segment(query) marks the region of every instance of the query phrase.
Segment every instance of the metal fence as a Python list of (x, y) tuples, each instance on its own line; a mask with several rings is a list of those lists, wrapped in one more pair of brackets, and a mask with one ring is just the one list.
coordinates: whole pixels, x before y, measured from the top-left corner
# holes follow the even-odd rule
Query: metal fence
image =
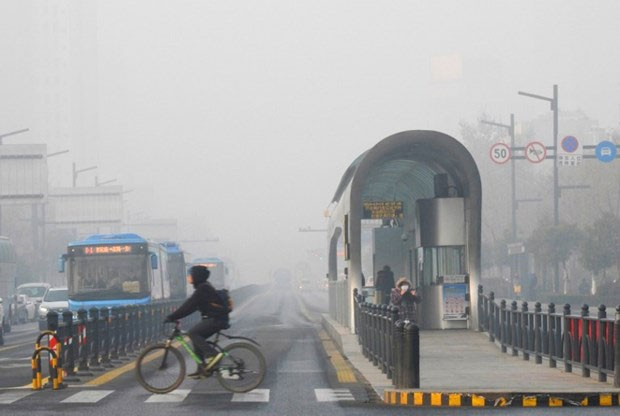
[[(59, 365), (66, 374), (65, 380), (70, 382), (72, 377), (83, 375), (92, 375), (92, 371), (113, 367), (136, 356), (146, 345), (160, 340), (164, 333), (163, 322), (166, 316), (178, 307), (183, 301), (169, 301), (146, 305), (131, 305), (108, 308), (92, 308), (88, 310), (80, 309), (75, 320), (72, 311), (65, 311), (60, 315), (53, 311), (47, 314), (47, 328), (56, 332), (56, 337), (62, 345)], [(183, 319), (186, 325), (191, 325), (199, 319), (198, 313)]]
[[(65, 311), (60, 315), (53, 311), (47, 314), (47, 328), (50, 332), (48, 344), (55, 349), (54, 343), (58, 340), (61, 344), (58, 367), (63, 369), (66, 375), (64, 381), (73, 381), (80, 376), (88, 376), (119, 364), (123, 364), (136, 357), (145, 346), (161, 340), (167, 334), (163, 322), (165, 318), (182, 304), (185, 300), (171, 300), (145, 305), (131, 305), (108, 308), (92, 308), (88, 310), (80, 309), (75, 317), (72, 311)], [(250, 285), (231, 291), (233, 302), (243, 303), (256, 294), (265, 292), (269, 285)], [(188, 328), (198, 322), (201, 317), (198, 312), (182, 319), (183, 326)]]
[(367, 303), (354, 289), (355, 307), (354, 314), (356, 331), (364, 356), (383, 372), (397, 388), (420, 388), (419, 351), (420, 346), (418, 326), (412, 322), (398, 320), (398, 308), (390, 305)]
[(549, 303), (544, 311), (541, 302), (536, 302), (532, 311), (528, 302), (522, 302), (520, 308), (516, 300), (509, 303), (504, 299), (497, 303), (491, 291), (488, 296), (483, 294), (483, 288), (481, 284), (478, 289), (478, 304), (479, 330), (488, 332), (490, 341), (499, 343), (502, 352), (510, 351), (513, 356), (521, 355), (525, 361), (533, 356), (537, 364), (542, 364), (543, 358), (547, 359), (550, 367), (556, 367), (558, 361), (563, 363), (565, 371), (572, 372), (574, 367), (580, 368), (582, 377), (590, 377), (592, 371), (597, 372), (599, 381), (606, 382), (608, 377), (613, 377), (615, 386), (620, 388), (620, 304), (609, 318), (605, 305), (599, 305), (596, 314), (591, 314), (589, 305), (583, 305), (577, 314), (573, 313), (569, 304), (564, 305), (560, 311), (556, 311), (556, 305)]

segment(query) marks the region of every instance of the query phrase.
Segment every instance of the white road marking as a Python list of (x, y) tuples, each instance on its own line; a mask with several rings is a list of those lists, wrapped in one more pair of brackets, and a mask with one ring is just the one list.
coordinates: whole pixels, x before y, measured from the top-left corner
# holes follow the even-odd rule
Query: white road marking
[(234, 393), (231, 402), (269, 402), (270, 393), (270, 389), (256, 389), (246, 393)]
[(338, 401), (355, 400), (349, 389), (314, 389), (317, 401), (322, 402), (329, 402)]
[(149, 403), (163, 403), (182, 402), (188, 395), (192, 391), (189, 389), (178, 389), (166, 394), (153, 394), (144, 402)]
[(0, 404), (10, 404), (15, 402), (23, 398), (28, 396), (34, 392), (30, 391), (26, 392), (22, 391), (17, 391), (13, 392), (9, 392), (0, 394)]
[(96, 403), (105, 397), (113, 392), (115, 390), (95, 390), (93, 391), (82, 391), (75, 394), (61, 401), (61, 403)]

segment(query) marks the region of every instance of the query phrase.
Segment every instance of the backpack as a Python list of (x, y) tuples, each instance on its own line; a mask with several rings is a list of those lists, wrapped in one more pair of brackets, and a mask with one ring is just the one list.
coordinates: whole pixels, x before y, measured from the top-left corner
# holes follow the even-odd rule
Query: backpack
[(220, 299), (220, 303), (223, 308), (224, 308), (226, 313), (229, 313), (233, 311), (233, 302), (228, 290), (226, 289), (216, 289), (217, 294)]

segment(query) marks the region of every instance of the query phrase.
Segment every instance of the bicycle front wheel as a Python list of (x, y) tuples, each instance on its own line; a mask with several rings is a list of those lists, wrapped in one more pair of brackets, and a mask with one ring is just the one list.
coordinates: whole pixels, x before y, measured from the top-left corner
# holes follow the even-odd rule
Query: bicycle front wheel
[(266, 365), (265, 358), (257, 347), (251, 344), (245, 343), (234, 343), (227, 346), (223, 349), (225, 356), (221, 359), (215, 372), (216, 377), (222, 386), (230, 391), (240, 393), (247, 392), (259, 386), (265, 377), (266, 369)]
[(136, 363), (136, 375), (139, 382), (145, 389), (153, 393), (164, 394), (172, 391), (179, 387), (184, 379), (186, 371), (184, 358), (176, 348), (162, 344), (157, 344), (147, 347), (139, 356)]

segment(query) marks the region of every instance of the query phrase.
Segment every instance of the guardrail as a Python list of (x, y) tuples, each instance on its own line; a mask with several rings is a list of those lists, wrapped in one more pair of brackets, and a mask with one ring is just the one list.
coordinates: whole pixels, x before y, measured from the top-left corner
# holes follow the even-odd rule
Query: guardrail
[[(47, 315), (47, 331), (43, 331), (37, 340), (33, 357), (33, 389), (41, 389), (41, 375), (40, 352), (47, 352), (50, 356), (50, 374), (54, 373), (51, 379), (54, 389), (62, 387), (62, 381), (78, 381), (80, 376), (90, 376), (97, 372), (131, 360), (146, 346), (161, 339), (164, 334), (163, 322), (165, 317), (181, 305), (185, 300), (159, 301), (149, 305), (130, 305), (106, 308), (79, 309), (75, 318), (72, 311), (65, 311), (60, 315), (52, 310)], [(267, 289), (267, 285), (249, 285), (232, 291), (231, 296), (237, 307), (254, 294), (263, 292)], [(201, 319), (197, 312), (183, 319), (184, 325), (189, 327)], [(49, 336), (47, 347), (41, 345), (41, 338)], [(63, 348), (56, 347), (59, 342)]]
[(420, 388), (419, 355), (420, 342), (419, 337), (419, 328), (414, 322), (398, 320), (398, 307), (384, 304), (380, 305), (365, 302), (362, 296), (354, 289), (355, 306), (354, 313), (356, 332), (364, 355), (390, 379), (396, 388)]
[(535, 302), (533, 311), (527, 302), (522, 302), (520, 309), (516, 300), (509, 303), (504, 299), (497, 303), (491, 291), (488, 296), (483, 294), (483, 288), (481, 284), (478, 288), (478, 303), (479, 331), (488, 332), (490, 341), (499, 343), (502, 352), (508, 352), (509, 347), (512, 355), (516, 356), (520, 353), (524, 360), (529, 360), (533, 355), (537, 364), (541, 364), (544, 358), (548, 360), (550, 367), (556, 367), (558, 361), (563, 362), (565, 372), (572, 372), (574, 367), (580, 367), (582, 377), (591, 377), (591, 371), (597, 372), (599, 381), (606, 382), (608, 377), (614, 377), (614, 387), (620, 387), (620, 304), (615, 311), (615, 317), (608, 317), (606, 305), (600, 305), (595, 316), (591, 316), (589, 306), (584, 304), (578, 314), (573, 314), (569, 304), (565, 304), (560, 312), (553, 303), (548, 304), (544, 311), (541, 302)]

